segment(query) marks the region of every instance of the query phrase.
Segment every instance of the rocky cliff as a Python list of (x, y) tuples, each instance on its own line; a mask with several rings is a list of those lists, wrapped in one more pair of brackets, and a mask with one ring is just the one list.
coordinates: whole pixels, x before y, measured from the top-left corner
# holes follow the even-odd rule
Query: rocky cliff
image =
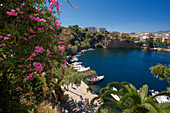
[(120, 39), (117, 38), (113, 39), (105, 40), (106, 48), (140, 48), (140, 46), (136, 44), (132, 41), (125, 39)]

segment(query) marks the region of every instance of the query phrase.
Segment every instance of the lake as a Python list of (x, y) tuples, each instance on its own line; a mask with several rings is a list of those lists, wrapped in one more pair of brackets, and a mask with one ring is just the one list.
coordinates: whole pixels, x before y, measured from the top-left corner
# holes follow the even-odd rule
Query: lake
[(115, 81), (121, 82), (124, 81), (131, 83), (138, 89), (144, 85), (144, 84), (148, 84), (150, 90), (151, 89), (152, 89), (160, 91), (166, 90), (167, 81), (165, 80), (162, 81), (156, 78), (152, 75), (150, 70), (149, 68), (158, 64), (158, 63), (165, 64), (170, 64), (170, 53), (166, 52), (161, 52), (155, 51), (147, 52), (139, 49), (97, 49), (94, 51), (92, 51), (84, 53), (80, 59), (80, 61), (82, 61), (84, 66), (90, 66), (91, 69), (96, 71), (98, 75), (105, 75), (105, 79), (101, 82), (95, 85), (96, 86), (101, 88), (105, 87), (108, 83)]

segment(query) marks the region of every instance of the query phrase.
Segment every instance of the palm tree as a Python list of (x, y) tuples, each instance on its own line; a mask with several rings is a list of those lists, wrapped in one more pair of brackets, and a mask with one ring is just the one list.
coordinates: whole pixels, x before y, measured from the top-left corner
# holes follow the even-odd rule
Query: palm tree
[[(120, 83), (118, 82), (111, 82), (113, 83), (109, 83), (106, 88), (101, 89), (100, 94), (99, 96), (94, 98), (91, 102), (92, 105), (96, 99), (100, 99), (103, 103), (98, 110), (99, 111), (107, 106), (115, 106), (119, 108), (125, 113), (145, 113), (149, 112), (154, 113), (161, 113), (162, 111), (162, 110), (154, 100), (155, 97), (161, 95), (170, 95), (170, 93), (163, 91), (165, 92), (160, 92), (160, 93), (154, 96), (147, 96), (148, 94), (148, 85), (143, 85), (143, 86), (138, 92), (137, 89), (132, 84), (125, 82)], [(111, 94), (117, 95), (120, 99), (119, 101), (114, 98), (110, 97)], [(114, 87), (118, 87), (121, 89), (117, 91), (116, 91), (112, 89)], [(107, 102), (103, 101), (105, 100), (109, 100)]]

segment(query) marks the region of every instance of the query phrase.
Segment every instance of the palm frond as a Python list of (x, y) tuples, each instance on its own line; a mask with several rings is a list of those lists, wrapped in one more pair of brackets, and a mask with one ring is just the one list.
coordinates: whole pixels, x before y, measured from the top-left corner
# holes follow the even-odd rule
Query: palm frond
[(146, 96), (147, 98), (148, 90), (148, 85), (143, 85), (142, 89), (141, 87), (139, 93), (139, 94), (141, 98), (141, 101), (145, 101)]
[(94, 97), (91, 101), (90, 104), (93, 105), (96, 100), (100, 99), (100, 96), (96, 96), (98, 97)]
[(125, 101), (129, 98), (130, 98), (133, 103), (134, 106), (140, 103), (141, 103), (139, 95), (136, 93), (128, 93), (122, 97), (119, 102), (120, 108), (122, 106)]
[(157, 105), (159, 104), (152, 102), (154, 101), (147, 100), (142, 106), (148, 110), (152, 113), (163, 113), (162, 109)]

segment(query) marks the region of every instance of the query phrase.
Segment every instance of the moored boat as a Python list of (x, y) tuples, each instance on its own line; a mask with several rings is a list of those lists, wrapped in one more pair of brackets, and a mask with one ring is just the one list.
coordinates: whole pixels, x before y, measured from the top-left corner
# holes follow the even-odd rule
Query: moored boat
[(95, 78), (87, 78), (86, 81), (89, 82), (94, 82), (95, 83), (100, 81), (104, 79), (104, 75), (102, 76), (98, 76)]
[[(160, 103), (168, 103), (166, 102), (170, 103), (170, 98), (169, 100), (168, 96), (166, 96), (162, 95), (164, 96), (159, 96), (155, 97), (157, 102)], [(152, 96), (153, 96), (159, 93), (158, 91), (151, 90), (151, 92)]]

